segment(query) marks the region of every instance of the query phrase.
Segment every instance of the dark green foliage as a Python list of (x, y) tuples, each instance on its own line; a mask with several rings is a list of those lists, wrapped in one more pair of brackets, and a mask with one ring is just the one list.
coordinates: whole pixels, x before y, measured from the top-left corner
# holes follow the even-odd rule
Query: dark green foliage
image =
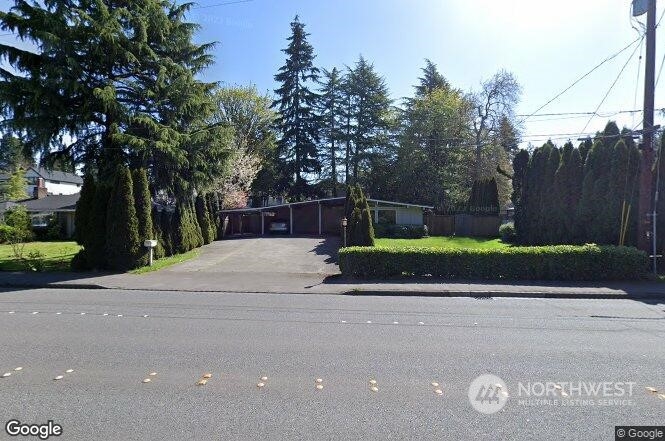
[(587, 138), (580, 144), (579, 149), (580, 156), (582, 161), (582, 165), (584, 165), (586, 161), (588, 153), (593, 145), (593, 141), (589, 138)]
[(173, 254), (181, 254), (203, 245), (203, 239), (201, 229), (199, 225), (191, 203), (182, 203), (177, 205), (176, 210), (173, 216), (172, 234), (173, 246)]
[(128, 166), (118, 166), (116, 173), (116, 177), (113, 188), (110, 194), (107, 211), (106, 230), (106, 260), (108, 269), (124, 271), (134, 268), (138, 265), (141, 251), (141, 244), (139, 240), (139, 223), (137, 217), (134, 198), (132, 178)]
[(203, 244), (208, 244), (215, 240), (215, 226), (210, 217), (205, 196), (201, 194), (197, 196), (195, 203), (195, 207), (197, 220), (201, 230)]
[(85, 246), (85, 255), (91, 268), (104, 269), (107, 267), (106, 262), (106, 236), (107, 214), (110, 194), (112, 188), (108, 185), (97, 183), (92, 206), (92, 211), (91, 222), (94, 227), (94, 233), (89, 237), (90, 243)]
[(467, 206), (468, 213), (475, 215), (497, 215), (499, 212), (499, 205), (497, 185), (495, 178), (491, 178), (479, 181), (474, 181), (470, 197)]
[(370, 210), (369, 206), (360, 186), (356, 185), (354, 186), (348, 186), (345, 204), (345, 216), (348, 222), (347, 231), (347, 246), (374, 246), (374, 229)]
[(512, 184), (513, 190), (511, 196), (511, 200), (514, 207), (514, 214), (515, 234), (518, 236), (526, 237), (528, 229), (526, 222), (526, 213), (523, 207), (526, 203), (522, 200), (528, 197), (523, 190), (525, 184), (526, 174), (529, 162), (529, 153), (525, 150), (520, 150), (513, 159), (513, 173)]
[(277, 125), (279, 133), (278, 147), (284, 175), (291, 177), (288, 187), (289, 194), (296, 199), (301, 199), (309, 195), (309, 183), (306, 176), (311, 173), (318, 173), (321, 168), (317, 152), (317, 144), (319, 140), (319, 125), (318, 118), (314, 111), (317, 104), (317, 96), (310, 88), (318, 79), (319, 70), (313, 65), (314, 55), (313, 48), (307, 40), (308, 34), (305, 30), (305, 26), (296, 16), (291, 25), (291, 35), (288, 39), (289, 43), (287, 48), (282, 51), (288, 56), (284, 65), (280, 69), (274, 80), (281, 85), (275, 92), (278, 98), (273, 102), (273, 107), (279, 110)]
[(154, 259), (161, 259), (167, 255), (165, 250), (164, 243), (164, 235), (162, 231), (161, 216), (161, 212), (156, 208), (158, 207), (153, 207), (151, 211), (151, 216), (153, 227), (154, 235), (153, 239), (157, 240), (157, 245), (154, 249)]
[(626, 130), (620, 131), (614, 122), (610, 122), (603, 132), (598, 133), (593, 144), (586, 153), (590, 140), (586, 140), (577, 150), (569, 142), (560, 150), (549, 142), (534, 151), (525, 167), (526, 153), (518, 153), (514, 161), (513, 192), (512, 199), (515, 206), (515, 224), (518, 244), (534, 245), (593, 243), (602, 244), (631, 245), (635, 243), (637, 196), (637, 184), (639, 168), (639, 151)]
[(365, 207), (362, 211), (361, 220), (361, 224), (360, 231), (361, 229), (360, 238), (361, 242), (358, 244), (361, 246), (374, 246), (374, 231), (371, 213), (368, 206), (365, 200)]
[(413, 248), (399, 249), (379, 247), (353, 247), (341, 249), (339, 253), (339, 263), (342, 274), (349, 276), (375, 278), (395, 277), (405, 275), (442, 277), (448, 279), (525, 280), (556, 280), (567, 281), (636, 280), (645, 279), (648, 275), (648, 259), (646, 253), (630, 247), (586, 245), (582, 246), (560, 245), (537, 247), (514, 247), (503, 249), (457, 249)]
[(174, 214), (165, 209), (164, 209), (159, 212), (159, 220), (161, 236), (161, 243), (164, 250), (164, 256), (170, 256), (175, 253), (174, 238), (174, 232), (175, 224), (172, 223), (174, 219)]
[(133, 191), (136, 215), (138, 221), (139, 255), (137, 259), (136, 266), (146, 266), (149, 262), (149, 250), (143, 246), (143, 242), (148, 239), (155, 239), (152, 216), (152, 201), (150, 193), (146, 170), (142, 168), (132, 171)]
[(94, 178), (89, 174), (85, 174), (79, 200), (76, 205), (75, 220), (75, 237), (78, 244), (85, 247), (91, 244), (93, 235), (96, 233), (96, 227), (93, 222), (94, 212), (94, 203), (96, 188)]

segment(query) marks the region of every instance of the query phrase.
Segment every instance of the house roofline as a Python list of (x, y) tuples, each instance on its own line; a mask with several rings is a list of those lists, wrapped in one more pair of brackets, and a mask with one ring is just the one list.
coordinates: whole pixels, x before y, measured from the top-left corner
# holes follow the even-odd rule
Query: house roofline
[[(253, 212), (270, 211), (271, 209), (311, 203), (318, 203), (345, 199), (345, 197), (331, 197), (333, 198), (328, 198), (294, 202), (263, 207), (249, 207), (237, 209), (227, 209), (219, 210), (219, 213), (232, 213)], [(368, 202), (382, 203), (407, 207), (415, 207), (425, 209), (432, 209), (435, 207), (430, 206), (406, 203), (367, 198)]]

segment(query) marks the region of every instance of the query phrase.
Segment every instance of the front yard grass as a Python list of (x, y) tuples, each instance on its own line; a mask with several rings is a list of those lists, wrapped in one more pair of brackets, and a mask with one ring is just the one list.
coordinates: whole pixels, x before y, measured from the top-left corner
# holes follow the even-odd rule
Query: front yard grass
[[(82, 248), (75, 242), (70, 241), (66, 242), (32, 242), (26, 243), (23, 252), (23, 258), (28, 260), (30, 253), (41, 253), (40, 259), (43, 266), (41, 271), (70, 271), (70, 263), (72, 259), (78, 252)], [(20, 271), (31, 270), (26, 261), (21, 261), (16, 259), (11, 245), (0, 245), (0, 271)]]
[(375, 245), (377, 246), (400, 249), (410, 247), (462, 249), (502, 249), (510, 247), (510, 245), (502, 242), (499, 238), (463, 237), (449, 236), (431, 236), (418, 239), (402, 239), (380, 238), (375, 239)]
[(195, 249), (188, 252), (167, 257), (162, 258), (154, 261), (152, 266), (148, 266), (142, 267), (129, 271), (130, 273), (135, 274), (141, 274), (156, 271), (191, 259), (198, 256), (198, 249)]

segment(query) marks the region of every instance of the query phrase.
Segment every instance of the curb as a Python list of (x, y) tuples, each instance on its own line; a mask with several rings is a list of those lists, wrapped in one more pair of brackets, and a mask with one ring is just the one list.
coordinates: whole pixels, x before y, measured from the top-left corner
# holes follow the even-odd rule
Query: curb
[(36, 284), (26, 283), (0, 283), (0, 288), (19, 288), (42, 289), (84, 289), (97, 290), (110, 289), (104, 286), (95, 284), (70, 284), (66, 283), (48, 284), (42, 284), (34, 283)]
[(354, 296), (384, 296), (407, 297), (438, 297), (442, 298), (449, 297), (482, 298), (532, 298), (555, 299), (605, 299), (616, 300), (659, 299), (665, 301), (665, 294), (654, 292), (632, 293), (633, 294), (623, 293), (612, 294), (610, 293), (578, 293), (544, 292), (540, 291), (528, 292), (483, 291), (482, 292), (458, 291), (401, 291), (379, 290), (351, 290), (343, 293), (341, 295)]

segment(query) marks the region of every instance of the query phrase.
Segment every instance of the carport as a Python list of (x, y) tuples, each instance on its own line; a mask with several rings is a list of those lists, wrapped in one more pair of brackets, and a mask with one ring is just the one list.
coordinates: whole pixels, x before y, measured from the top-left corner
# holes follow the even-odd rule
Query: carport
[[(290, 235), (341, 235), (341, 221), (344, 216), (345, 197), (338, 197), (296, 202), (263, 207), (250, 207), (239, 209), (223, 210), (219, 212), (224, 224), (224, 235), (250, 234), (264, 235), (268, 232), (271, 221), (286, 221)], [(402, 225), (423, 225), (423, 212), (434, 207), (373, 199), (367, 199), (375, 223), (384, 223)]]

